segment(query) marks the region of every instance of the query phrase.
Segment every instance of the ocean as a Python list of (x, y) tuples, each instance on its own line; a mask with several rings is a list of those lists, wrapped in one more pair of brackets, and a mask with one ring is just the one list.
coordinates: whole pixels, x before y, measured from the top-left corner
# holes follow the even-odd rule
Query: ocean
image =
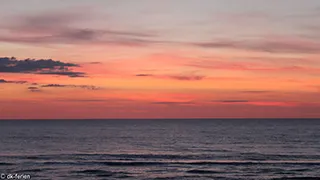
[(320, 120), (312, 119), (220, 119), (164, 120), (159, 119), (155, 120), (19, 120), (10, 120), (0, 121), (0, 179), (22, 179), (43, 180), (47, 179), (60, 180), (92, 179), (97, 180), (111, 180), (115, 179), (134, 180), (202, 180), (206, 179), (229, 180), (270, 180), (299, 179), (304, 180), (313, 179), (320, 179)]

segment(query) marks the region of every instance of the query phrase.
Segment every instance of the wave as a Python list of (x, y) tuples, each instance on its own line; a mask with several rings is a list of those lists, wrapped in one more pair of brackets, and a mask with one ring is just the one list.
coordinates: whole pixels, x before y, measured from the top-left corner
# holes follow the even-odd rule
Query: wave
[(148, 159), (188, 159), (199, 158), (199, 156), (197, 155), (182, 155), (164, 154), (109, 154), (107, 155), (112, 157), (127, 158), (132, 158), (137, 159), (135, 158)]
[(181, 164), (200, 165), (272, 165), (277, 164), (284, 165), (288, 164), (289, 165), (320, 165), (320, 161), (195, 161), (191, 162), (174, 162), (172, 163)]
[[(208, 179), (212, 179), (217, 180), (219, 179), (216, 177), (214, 177), (201, 175), (189, 176), (191, 175), (186, 176), (182, 176), (176, 175), (178, 176), (168, 177), (156, 177), (151, 179), (154, 180), (190, 180), (205, 179), (203, 178)], [(226, 180), (226, 178), (219, 178), (220, 180)]]
[(192, 170), (186, 171), (187, 173), (196, 174), (210, 174), (221, 173), (221, 172), (210, 170), (202, 170), (194, 169), (196, 170)]
[(84, 174), (95, 175), (99, 177), (109, 177), (115, 175), (115, 173), (110, 171), (100, 170), (93, 170), (91, 169), (89, 170), (75, 171), (74, 173), (80, 174)]
[(102, 162), (103, 165), (112, 166), (147, 166), (162, 165), (167, 164), (169, 163), (157, 162), (113, 162), (109, 161), (111, 162)]
[(320, 155), (287, 155), (271, 154), (249, 153), (244, 153), (236, 154), (238, 153), (228, 155), (228, 154), (221, 155), (211, 154), (186, 154), (182, 155), (172, 154), (112, 154), (96, 153), (88, 154), (77, 153), (73, 154), (63, 154), (33, 155), (25, 156), (21, 155), (13, 156), (0, 156), (3, 160), (4, 158), (8, 159), (17, 159), (22, 160), (20, 159), (37, 160), (135, 160), (139, 159), (158, 160), (208, 160), (231, 159), (245, 161), (264, 161), (268, 160), (273, 161), (287, 161), (304, 160), (306, 161), (316, 159), (320, 159)]
[(85, 169), (87, 170), (71, 171), (71, 173), (72, 173), (88, 175), (92, 175), (98, 177), (109, 177), (124, 178), (128, 178), (133, 177), (128, 175), (130, 173), (124, 172), (116, 172), (103, 170), (97, 169)]
[(15, 164), (12, 163), (0, 162), (0, 166), (11, 166)]
[(320, 155), (306, 155), (300, 154), (302, 155), (290, 154), (272, 154), (254, 153), (241, 153), (240, 152), (239, 157), (245, 158), (247, 160), (288, 160), (303, 159), (307, 160), (320, 159)]
[(315, 166), (319, 166), (320, 162), (318, 161), (67, 161), (69, 162), (61, 161), (46, 161), (44, 162), (34, 162), (34, 164), (38, 164), (39, 163), (43, 165), (61, 165), (80, 166), (97, 165), (102, 166), (100, 165), (111, 166), (159, 166), (178, 165), (182, 165), (203, 166), (211, 166), (215, 165), (230, 166), (241, 166), (246, 165), (244, 166), (255, 165), (294, 165)]
[(42, 169), (39, 168), (37, 169), (28, 169), (15, 171), (15, 173), (33, 173), (46, 171), (53, 170), (50, 168), (40, 168)]
[(168, 159), (172, 160), (187, 159), (196, 159), (203, 158), (207, 159), (208, 158), (212, 158), (212, 155), (199, 155), (195, 154), (185, 155), (165, 154), (107, 154), (99, 153), (83, 154), (79, 154), (75, 153), (77, 154), (53, 154), (43, 155), (43, 154), (27, 156), (22, 155), (10, 156), (0, 156), (0, 158), (22, 159), (37, 160), (59, 159), (110, 159), (114, 158), (129, 159)]
[(280, 178), (275, 178), (271, 180), (320, 180), (320, 177), (284, 177)]

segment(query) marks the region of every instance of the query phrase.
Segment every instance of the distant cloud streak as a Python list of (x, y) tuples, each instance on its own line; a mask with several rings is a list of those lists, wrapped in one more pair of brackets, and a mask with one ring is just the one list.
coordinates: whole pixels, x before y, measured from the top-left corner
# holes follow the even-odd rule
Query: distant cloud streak
[(42, 92), (44, 88), (78, 88), (88, 90), (100, 90), (104, 88), (96, 86), (90, 85), (81, 85), (63, 84), (41, 84), (43, 85), (36, 83), (30, 83), (26, 81), (9, 81), (4, 79), (0, 79), (0, 84), (21, 84), (28, 85), (30, 86), (26, 88), (31, 92)]
[(141, 77), (149, 77), (154, 75), (151, 74), (137, 74), (134, 76)]
[(161, 101), (159, 102), (152, 102), (152, 104), (163, 105), (171, 106), (172, 105), (192, 105), (196, 103), (190, 101), (186, 102), (179, 102), (165, 101)]
[(239, 99), (241, 100), (234, 99), (236, 100), (231, 99), (229, 100), (213, 100), (212, 103), (225, 104), (243, 104), (257, 106), (273, 106), (286, 107), (290, 107), (297, 106), (297, 103), (293, 102), (289, 102), (271, 101), (255, 101), (245, 100)]
[(163, 43), (149, 38), (156, 36), (148, 32), (125, 31), (121, 30), (101, 29), (97, 29), (90, 27), (76, 27), (75, 25), (77, 22), (85, 20), (83, 13), (65, 12), (47, 12), (47, 13), (32, 15), (28, 15), (19, 18), (11, 19), (9, 23), (1, 27), (8, 32), (0, 34), (0, 41), (5, 42), (17, 43), (40, 44), (105, 44), (125, 46), (143, 46), (155, 43)]
[(99, 87), (90, 85), (74, 85), (58, 84), (47, 84), (45, 85), (41, 85), (42, 88), (80, 88), (90, 90), (99, 90), (103, 88)]
[(28, 87), (28, 90), (32, 92), (41, 92), (41, 89), (37, 88), (39, 87), (35, 87), (31, 86), (33, 87)]
[(163, 78), (172, 79), (182, 81), (197, 81), (201, 80), (205, 78), (205, 76), (191, 75), (162, 75), (146, 74), (137, 74), (134, 76), (141, 77), (148, 77)]
[(228, 103), (246, 103), (250, 101), (246, 100), (222, 100), (220, 101), (212, 101), (215, 102)]
[(190, 76), (186, 76), (181, 75), (177, 76), (167, 76), (170, 78), (183, 81), (197, 81), (201, 80), (205, 78), (204, 76), (192, 76), (194, 75)]
[(25, 84), (28, 82), (26, 81), (8, 81), (4, 79), (0, 79), (0, 85), (1, 83), (5, 84), (3, 83), (7, 83), (10, 84), (8, 83), (17, 84)]
[(223, 49), (221, 48), (229, 49), (257, 51), (263, 52), (278, 53), (292, 53), (313, 54), (320, 53), (320, 43), (309, 39), (304, 39), (297, 37), (288, 38), (276, 37), (269, 37), (267, 38), (251, 39), (239, 41), (233, 40), (220, 40), (205, 42), (192, 43), (193, 45), (199, 47), (204, 48)]
[(320, 70), (320, 68), (302, 65), (287, 65), (279, 66), (267, 64), (263, 62), (248, 62), (244, 61), (240, 62), (225, 61), (213, 60), (201, 60), (199, 61), (190, 62), (183, 64), (186, 66), (203, 69), (221, 70), (240, 71), (255, 71), (260, 72), (258, 71), (273, 72), (302, 72), (319, 74)]

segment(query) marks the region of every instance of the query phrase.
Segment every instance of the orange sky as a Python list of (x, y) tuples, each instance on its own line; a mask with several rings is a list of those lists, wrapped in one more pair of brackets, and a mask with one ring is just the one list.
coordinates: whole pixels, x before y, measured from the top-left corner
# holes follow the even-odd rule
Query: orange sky
[[(0, 119), (37, 119), (90, 118), (320, 118), (320, 53), (319, 18), (309, 19), (319, 12), (320, 1), (308, 1), (303, 5), (298, 5), (296, 0), (274, 3), (278, 5), (246, 0), (252, 4), (252, 9), (242, 4), (230, 7), (231, 1), (203, 1), (203, 5), (194, 0), (182, 1), (178, 0), (152, 4), (147, 1), (141, 0), (135, 5), (127, 1), (120, 2), (113, 0), (101, 1), (69, 1), (65, 5), (60, 2), (41, 3), (38, 7), (26, 6), (26, 2), (5, 0), (5, 5), (0, 7)], [(40, 3), (37, 0), (31, 0), (27, 3)]]

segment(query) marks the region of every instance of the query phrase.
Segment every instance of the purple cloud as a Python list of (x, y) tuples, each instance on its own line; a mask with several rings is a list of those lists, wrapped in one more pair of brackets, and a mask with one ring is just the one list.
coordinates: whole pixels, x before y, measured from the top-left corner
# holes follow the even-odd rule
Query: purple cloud
[(50, 12), (46, 13), (26, 16), (12, 19), (6, 24), (0, 27), (8, 33), (0, 34), (0, 41), (7, 42), (37, 44), (108, 44), (128, 46), (142, 46), (154, 43), (162, 43), (159, 41), (151, 40), (150, 37), (154, 37), (154, 34), (147, 32), (128, 31), (107, 29), (97, 29), (90, 27), (77, 27), (76, 24), (83, 21), (87, 18), (83, 13), (67, 12)]
[(195, 46), (204, 48), (223, 49), (221, 48), (228, 49), (234, 49), (245, 50), (265, 52), (276, 53), (301, 53), (306, 54), (310, 53), (311, 54), (320, 53), (320, 43), (315, 41), (305, 39), (301, 39), (298, 37), (289, 38), (275, 37), (267, 37), (269, 38), (250, 39), (241, 41), (231, 40), (224, 40), (205, 42), (191, 43)]

